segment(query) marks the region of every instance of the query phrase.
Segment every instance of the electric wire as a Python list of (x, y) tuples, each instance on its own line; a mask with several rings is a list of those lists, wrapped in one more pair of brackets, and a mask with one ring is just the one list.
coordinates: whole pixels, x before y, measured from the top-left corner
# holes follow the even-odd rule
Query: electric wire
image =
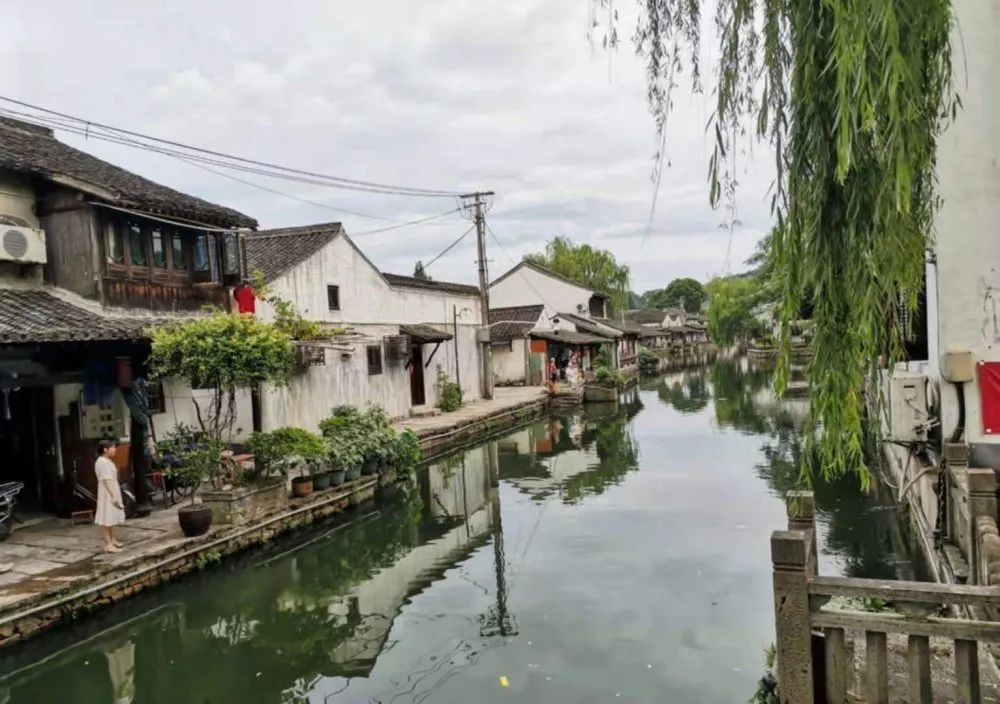
[(235, 163), (148, 144), (115, 135), (99, 132), (89, 127), (85, 128), (66, 124), (46, 118), (28, 119), (36, 117), (0, 108), (0, 115), (9, 116), (13, 115), (21, 121), (37, 126), (59, 129), (82, 136), (86, 139), (94, 139), (176, 158), (200, 162), (238, 171), (293, 182), (346, 190), (384, 195), (396, 195), (405, 196), (414, 194), (359, 186), (349, 186), (315, 177), (310, 177), (274, 171)]
[[(316, 207), (353, 216), (392, 223), (406, 223), (402, 220), (369, 214), (334, 206), (268, 187), (210, 167), (184, 158), (176, 157), (180, 160), (192, 166), (221, 177), (270, 193)], [(451, 226), (447, 223), (434, 223), (434, 226)]]
[(144, 141), (137, 143), (133, 146), (143, 145), (147, 148), (154, 149), (158, 147), (147, 142), (170, 147), (256, 167), (280, 171), (290, 174), (312, 178), (316, 178), (338, 184), (344, 188), (371, 189), (396, 195), (400, 195), (453, 198), (461, 194), (457, 191), (451, 191), (389, 184), (348, 178), (299, 169), (269, 162), (252, 159), (149, 135), (97, 122), (54, 110), (6, 96), (0, 94), (0, 101), (9, 103), (38, 112), (44, 113), (44, 116), (22, 113), (25, 117), (37, 119), (50, 116), (74, 123), (83, 128), (86, 134), (95, 128)]
[(425, 269), (433, 264), (441, 258), (457, 245), (475, 229), (475, 226), (471, 226), (460, 236), (437, 255), (428, 262), (423, 265)]

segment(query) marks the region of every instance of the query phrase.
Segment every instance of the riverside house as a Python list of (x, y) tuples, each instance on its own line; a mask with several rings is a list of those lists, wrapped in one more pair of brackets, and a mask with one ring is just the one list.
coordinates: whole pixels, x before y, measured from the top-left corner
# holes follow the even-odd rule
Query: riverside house
[[(179, 422), (195, 422), (193, 399), (198, 393), (183, 384), (144, 384), (149, 346), (144, 330), (167, 316), (193, 314), (206, 305), (228, 308), (232, 287), (243, 281), (241, 237), (257, 223), (247, 215), (152, 182), (57, 140), (49, 128), (0, 117), (0, 458), (0, 482), (23, 481), (19, 515), (41, 512), (63, 514), (92, 506), (84, 496), (97, 492), (94, 473), (95, 443), (108, 435), (124, 442), (116, 458), (122, 481), (145, 470), (144, 453), (131, 451), (150, 432), (161, 437)], [(241, 399), (236, 426), (238, 436), (252, 431), (249, 395)]]
[[(300, 345), (302, 368), (285, 388), (262, 390), (260, 402), (261, 424), (265, 430), (291, 425), (313, 430), (338, 405), (380, 405), (394, 418), (430, 412), (438, 402), (437, 378), (439, 373), (461, 384), (464, 400), (481, 399), (481, 354), (475, 330), (481, 326), (478, 287), (380, 272), (348, 236), (339, 222), (256, 232), (246, 238), (248, 271), (262, 273), (272, 294), (290, 303), (304, 319), (320, 323), (335, 335), (328, 341)], [(274, 305), (257, 301), (256, 310), (264, 319), (274, 319)]]
[(492, 339), (494, 379), (501, 384), (526, 384), (535, 385), (544, 383), (549, 360), (555, 359), (559, 369), (564, 371), (573, 353), (578, 356), (585, 379), (592, 373), (595, 359), (603, 347), (607, 349), (616, 367), (624, 359), (628, 364), (635, 355), (634, 341), (638, 339), (638, 332), (627, 335), (606, 321), (608, 295), (581, 285), (537, 263), (524, 260), (492, 282), (490, 286), (490, 322)]

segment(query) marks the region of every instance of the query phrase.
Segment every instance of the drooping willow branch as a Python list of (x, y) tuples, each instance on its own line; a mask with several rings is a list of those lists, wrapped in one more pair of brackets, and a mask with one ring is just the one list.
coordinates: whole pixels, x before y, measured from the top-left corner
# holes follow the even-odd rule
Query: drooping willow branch
[[(863, 384), (876, 359), (885, 353), (891, 362), (901, 357), (904, 319), (912, 319), (922, 284), (925, 250), (933, 241), (933, 222), (938, 203), (934, 174), (937, 140), (947, 119), (954, 117), (959, 102), (953, 91), (949, 35), (953, 19), (950, 0), (719, 0), (714, 18), (719, 48), (714, 87), (715, 109), (710, 126), (715, 138), (709, 169), (709, 196), (713, 206), (732, 193), (735, 176), (727, 158), (742, 140), (765, 140), (774, 150), (776, 174), (771, 204), (776, 226), (771, 241), (775, 267), (781, 278), (779, 392), (787, 383), (791, 325), (806, 298), (813, 305), (813, 355), (806, 372), (812, 394), (802, 479), (808, 483), (817, 474), (827, 477), (855, 470), (867, 479), (863, 450)], [(642, 9), (634, 43), (646, 63), (649, 107), (660, 132), (672, 107), (670, 86), (684, 64), (700, 90), (700, 0), (639, 0)]]

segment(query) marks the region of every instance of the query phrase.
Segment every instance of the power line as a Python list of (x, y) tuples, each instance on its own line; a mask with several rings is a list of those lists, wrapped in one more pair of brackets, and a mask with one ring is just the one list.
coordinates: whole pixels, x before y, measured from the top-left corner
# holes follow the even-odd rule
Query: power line
[(455, 208), (437, 214), (410, 221), (403, 222), (395, 225), (377, 229), (353, 233), (354, 236), (374, 234), (399, 229), (405, 227), (427, 222), (431, 220), (443, 217), (459, 211), (462, 208)]
[(357, 186), (348, 186), (323, 180), (247, 166), (148, 144), (115, 135), (107, 134), (91, 129), (91, 126), (82, 127), (68, 124), (52, 119), (0, 108), (0, 115), (13, 115), (23, 122), (34, 125), (59, 129), (82, 136), (86, 139), (95, 139), (164, 155), (179, 159), (214, 165), (242, 172), (266, 176), (272, 178), (327, 187), (386, 195), (414, 195), (410, 193), (390, 191)]
[[(90, 134), (97, 138), (108, 138), (106, 134), (93, 134), (94, 127), (109, 132), (131, 146), (157, 151), (166, 150), (170, 147), (229, 161), (217, 164), (229, 168), (238, 168), (233, 162), (254, 167), (278, 171), (291, 175), (322, 180), (343, 188), (397, 195), (432, 197), (454, 197), (460, 194), (456, 191), (451, 191), (402, 186), (352, 179), (299, 169), (233, 155), (116, 127), (78, 117), (1, 95), (0, 100), (43, 113), (43, 116), (19, 112), (23, 117), (31, 119), (46, 119), (44, 115), (53, 116), (62, 120), (61, 128), (71, 129), (66, 122), (73, 123), (86, 135)], [(145, 142), (136, 142), (126, 137), (136, 138)], [(196, 156), (188, 153), (189, 158)]]
[(425, 269), (433, 264), (446, 254), (457, 245), (476, 228), (474, 224), (468, 228), (463, 234), (427, 263), (423, 265)]
[[(258, 183), (241, 178), (190, 160), (177, 157), (182, 161), (192, 166), (224, 178), (270, 193), (301, 202), (312, 206), (359, 217), (393, 223), (408, 224), (407, 221), (364, 213), (334, 206), (305, 198), (289, 193), (268, 187)], [(453, 226), (448, 223), (433, 223), (434, 226)]]

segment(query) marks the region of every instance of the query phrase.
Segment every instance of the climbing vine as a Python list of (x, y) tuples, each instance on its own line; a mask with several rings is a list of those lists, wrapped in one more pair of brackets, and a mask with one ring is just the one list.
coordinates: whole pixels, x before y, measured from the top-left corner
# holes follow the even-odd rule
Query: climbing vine
[[(946, 121), (954, 117), (960, 103), (953, 90), (950, 34), (952, 19), (951, 0), (718, 0), (714, 21), (719, 45), (714, 89), (715, 109), (709, 129), (715, 140), (709, 167), (709, 198), (714, 207), (735, 197), (738, 152), (753, 140), (767, 141), (775, 153), (776, 172), (771, 204), (776, 226), (770, 242), (781, 285), (778, 391), (787, 384), (790, 327), (805, 297), (811, 298), (814, 325), (813, 358), (806, 373), (813, 393), (802, 480), (857, 471), (868, 481), (862, 449), (863, 384), (880, 354), (899, 359), (904, 322), (916, 307), (923, 276), (924, 252), (933, 240), (933, 221), (938, 202), (934, 173), (937, 140)], [(701, 90), (700, 50), (701, 0), (641, 0), (640, 21), (633, 42), (646, 63), (649, 107), (662, 138), (672, 105), (671, 93), (680, 73), (689, 72), (695, 90)], [(613, 0), (590, 0), (606, 9)]]

